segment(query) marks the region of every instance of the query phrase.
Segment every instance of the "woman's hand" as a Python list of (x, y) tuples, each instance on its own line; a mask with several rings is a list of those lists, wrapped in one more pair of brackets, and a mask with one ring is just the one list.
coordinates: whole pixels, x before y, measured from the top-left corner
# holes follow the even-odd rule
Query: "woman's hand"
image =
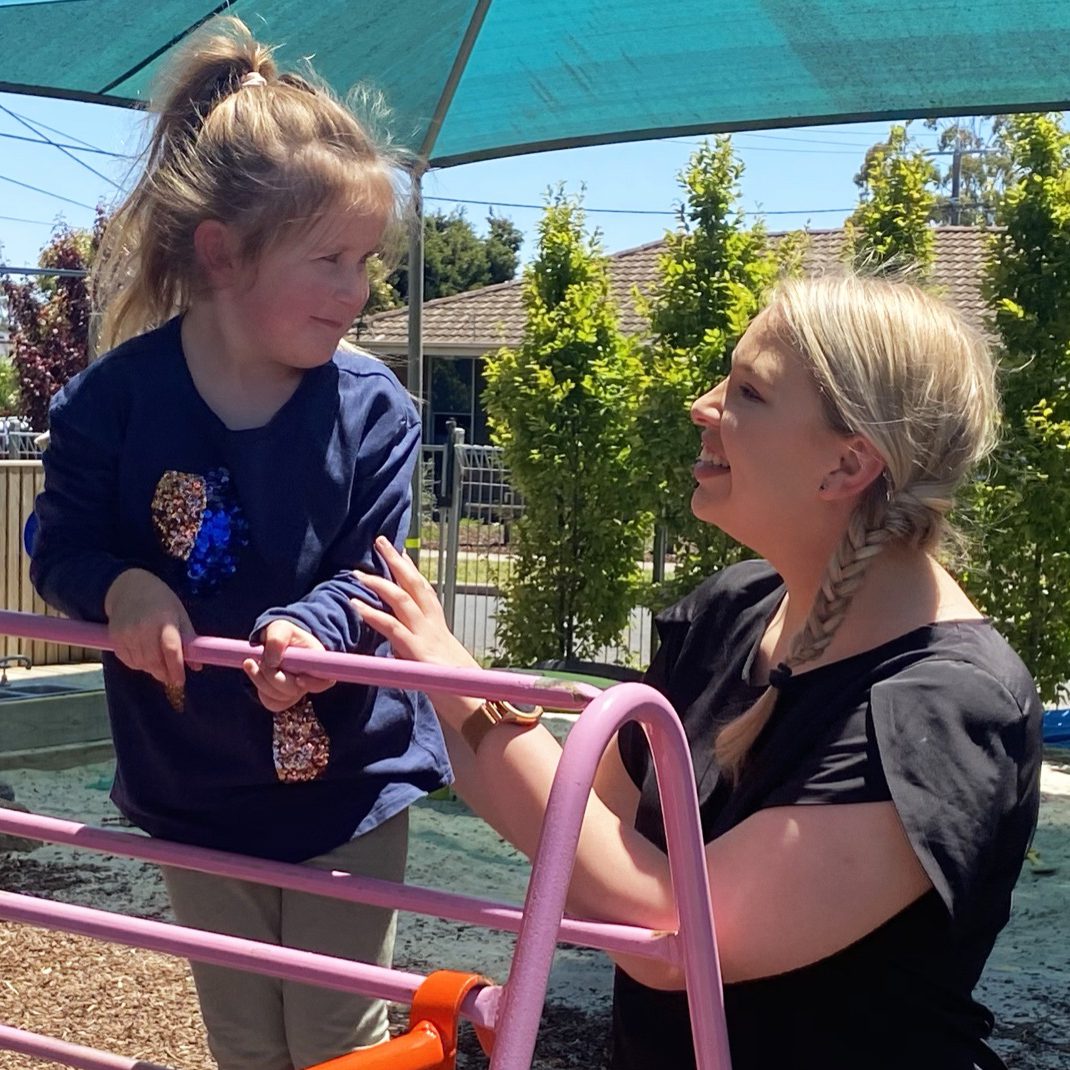
[(270, 622), (261, 632), (263, 651), (259, 659), (247, 658), (242, 667), (257, 689), (261, 703), (271, 712), (279, 712), (293, 706), (307, 693), (319, 693), (334, 685), (333, 680), (285, 672), (279, 666), (287, 648), (293, 647), (320, 652), (325, 650), (323, 644), (311, 634), (289, 620), (279, 619)]
[(384, 536), (376, 538), (375, 546), (389, 569), (393, 582), (377, 575), (360, 571), (356, 572), (363, 584), (380, 599), (391, 612), (376, 609), (356, 599), (350, 601), (363, 621), (389, 641), (396, 657), (404, 659), (462, 668), (479, 667), (478, 663), (449, 630), (440, 604), (433, 588), (419, 572), (408, 556), (399, 552)]
[[(185, 666), (183, 654), (183, 640), (195, 637), (195, 633), (186, 609), (171, 588), (151, 572), (141, 569), (130, 569), (121, 573), (110, 586), (105, 597), (104, 606), (108, 621), (109, 636), (114, 644), (114, 652), (121, 662), (131, 669), (146, 672), (166, 687), (181, 688), (185, 680)], [(200, 668), (191, 662), (190, 668)]]

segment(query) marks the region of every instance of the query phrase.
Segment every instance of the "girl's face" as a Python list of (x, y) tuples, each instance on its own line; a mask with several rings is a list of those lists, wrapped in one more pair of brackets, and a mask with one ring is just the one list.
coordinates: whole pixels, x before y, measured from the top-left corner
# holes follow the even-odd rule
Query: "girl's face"
[(228, 289), (227, 300), (246, 347), (267, 361), (302, 370), (328, 363), (342, 338), (363, 310), (369, 296), (368, 261), (380, 244), (384, 228), (383, 220), (364, 211), (330, 210), (313, 228), (291, 240), (284, 239), (268, 247), (255, 264), (244, 269), (237, 285)]
[(692, 471), (697, 484), (692, 497), (692, 510), (697, 517), (712, 524), (764, 556), (776, 558), (778, 548), (810, 528), (836, 472), (850, 462), (849, 440), (829, 427), (818, 389), (798, 356), (785, 346), (768, 328), (768, 310), (757, 317), (735, 348), (730, 375), (692, 405), (692, 420), (701, 430), (701, 453)]

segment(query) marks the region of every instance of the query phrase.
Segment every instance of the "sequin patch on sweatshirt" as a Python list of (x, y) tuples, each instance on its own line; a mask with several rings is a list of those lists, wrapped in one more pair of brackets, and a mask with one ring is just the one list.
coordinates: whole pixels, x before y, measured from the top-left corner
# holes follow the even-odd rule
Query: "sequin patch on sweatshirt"
[(207, 503), (206, 483), (203, 477), (169, 470), (162, 476), (157, 485), (151, 505), (153, 524), (162, 547), (169, 555), (184, 561), (188, 559), (195, 544)]
[(276, 774), (279, 780), (285, 783), (295, 783), (316, 779), (325, 769), (329, 761), (330, 743), (327, 733), (317, 716), (310, 700), (306, 697), (294, 705), (273, 715), (273, 755)]
[(165, 684), (164, 687), (165, 694), (170, 705), (177, 712), (182, 712), (185, 706), (185, 689), (183, 685), (179, 684)]
[(230, 473), (224, 468), (215, 468), (204, 476), (176, 471), (167, 471), (158, 482), (151, 505), (153, 524), (161, 547), (170, 556), (186, 563), (186, 576), (191, 594), (202, 594), (214, 589), (236, 571), (241, 550), (248, 544), (248, 526), (231, 484)]

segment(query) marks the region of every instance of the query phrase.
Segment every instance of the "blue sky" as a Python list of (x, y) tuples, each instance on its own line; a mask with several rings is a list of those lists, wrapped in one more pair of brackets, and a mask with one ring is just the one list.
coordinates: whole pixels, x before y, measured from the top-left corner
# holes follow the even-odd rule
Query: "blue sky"
[[(130, 172), (129, 156), (139, 147), (145, 117), (123, 109), (0, 93), (0, 262), (16, 266), (32, 266), (58, 218), (79, 226), (91, 223), (95, 203), (113, 201)], [(601, 229), (605, 249), (612, 252), (658, 239), (673, 221), (670, 213), (680, 193), (675, 179), (699, 139), (677, 139), (551, 152), (468, 165), (432, 172), (424, 181), (429, 208), (452, 209), (460, 201), (487, 202), (516, 223), (527, 235), (522, 256), (532, 255), (539, 209), (513, 206), (541, 204), (547, 187), (563, 182), (574, 193), (584, 187), (589, 223)], [(733, 142), (745, 164), (742, 205), (747, 212), (764, 212), (769, 230), (837, 227), (858, 200), (852, 180), (868, 146), (886, 135), (887, 122), (781, 130), (736, 135)], [(484, 203), (466, 204), (466, 215), (480, 228), (490, 208)], [(917, 122), (911, 127), (921, 146), (933, 148), (936, 137)], [(43, 136), (76, 148), (63, 150), (21, 139)]]

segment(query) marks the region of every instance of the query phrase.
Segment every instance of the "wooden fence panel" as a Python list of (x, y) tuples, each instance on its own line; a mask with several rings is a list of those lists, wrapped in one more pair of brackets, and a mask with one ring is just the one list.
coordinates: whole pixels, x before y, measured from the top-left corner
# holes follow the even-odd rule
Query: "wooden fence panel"
[[(5, 461), (0, 461), (0, 603), (6, 609), (58, 615), (43, 602), (33, 589), (29, 577), (29, 558), (23, 547), (23, 532), (26, 521), (32, 512), (36, 494), (43, 488), (43, 467), (40, 461)], [(99, 651), (7, 636), (0, 636), (0, 656), (23, 654), (29, 656), (35, 665), (42, 665), (99, 661)]]

